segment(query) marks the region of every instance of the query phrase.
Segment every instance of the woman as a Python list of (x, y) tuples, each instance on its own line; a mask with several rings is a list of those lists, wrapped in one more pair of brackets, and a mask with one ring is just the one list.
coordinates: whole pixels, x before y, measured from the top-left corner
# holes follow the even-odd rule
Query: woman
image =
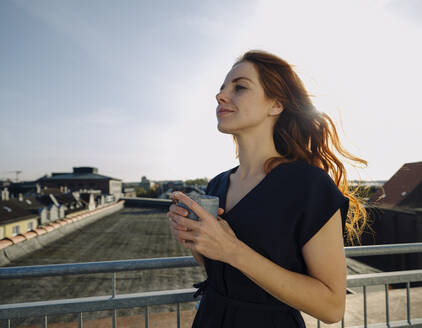
[(316, 110), (301, 81), (289, 64), (274, 55), (261, 51), (249, 51), (237, 60), (228, 74), (217, 96), (218, 131), (233, 134), (239, 165), (214, 177), (208, 184), (206, 193), (220, 197), (220, 207), (217, 219), (180, 191), (172, 194), (173, 201), (183, 202), (199, 216), (199, 222), (186, 218), (187, 211), (175, 204), (171, 205), (168, 214), (172, 232), (176, 239), (191, 251), (196, 260), (206, 268), (207, 280), (193, 286), (200, 287), (196, 294), (203, 295), (192, 327), (305, 327), (300, 310), (328, 324), (340, 321), (344, 315), (346, 290), (346, 270), (343, 231), (351, 244), (360, 237), (366, 221), (366, 213), (357, 196), (348, 191), (345, 168), (329, 147), (329, 141), (341, 155), (367, 165), (365, 160), (353, 156), (341, 147), (334, 125), (327, 115)]

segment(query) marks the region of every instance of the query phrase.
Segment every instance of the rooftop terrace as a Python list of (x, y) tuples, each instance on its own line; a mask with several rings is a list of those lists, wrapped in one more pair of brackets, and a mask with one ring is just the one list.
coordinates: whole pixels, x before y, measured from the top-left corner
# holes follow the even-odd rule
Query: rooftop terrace
[[(48, 264), (88, 262), (116, 260), (190, 256), (190, 252), (184, 248), (171, 236), (165, 211), (151, 208), (125, 208), (124, 210), (104, 218), (10, 264), (9, 266), (22, 266)], [(111, 290), (111, 276), (108, 272), (95, 274), (0, 280), (0, 304), (6, 304), (22, 302), (40, 301), (109, 295)], [(191, 288), (193, 283), (205, 280), (205, 270), (199, 266), (179, 268), (118, 272), (116, 283), (116, 294), (123, 294)], [(384, 286), (367, 286), (368, 323), (385, 321), (386, 314)], [(363, 324), (363, 303), (361, 287), (350, 287), (351, 294), (347, 295), (347, 307), (344, 321), (347, 327)], [(176, 327), (176, 303), (149, 307), (149, 327)], [(390, 320), (406, 320), (406, 290), (389, 290), (390, 298)], [(142, 327), (145, 320), (143, 307), (118, 310), (118, 327)], [(111, 319), (112, 311), (83, 312), (84, 327), (112, 327)], [(76, 313), (48, 317), (48, 327), (76, 327), (78, 318)], [(411, 288), (411, 303), (410, 312), (413, 317), (422, 317), (422, 288)], [(180, 303), (181, 315), (181, 327), (190, 327), (195, 313), (194, 302)], [(379, 271), (348, 258), (348, 275)], [(29, 319), (11, 319), (11, 327), (40, 326), (41, 318)], [(316, 327), (318, 323), (315, 319), (303, 314), (308, 327)], [(339, 323), (329, 327), (342, 327)]]

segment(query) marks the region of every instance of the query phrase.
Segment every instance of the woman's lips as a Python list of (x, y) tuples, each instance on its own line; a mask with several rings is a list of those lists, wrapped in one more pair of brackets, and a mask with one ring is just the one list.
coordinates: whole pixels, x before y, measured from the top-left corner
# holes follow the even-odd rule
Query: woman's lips
[(220, 116), (226, 114), (231, 113), (234, 111), (226, 110), (221, 110), (217, 112), (217, 116)]

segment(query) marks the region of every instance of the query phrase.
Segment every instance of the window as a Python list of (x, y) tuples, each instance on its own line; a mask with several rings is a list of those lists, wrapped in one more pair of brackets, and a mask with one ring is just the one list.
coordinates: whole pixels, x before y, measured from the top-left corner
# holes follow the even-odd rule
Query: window
[(13, 231), (13, 236), (15, 236), (19, 234), (20, 234), (20, 228), (17, 224), (15, 227), (14, 225), (12, 229)]
[(29, 231), (33, 229), (34, 228), (34, 224), (31, 220), (31, 222), (28, 222), (27, 227), (27, 231)]

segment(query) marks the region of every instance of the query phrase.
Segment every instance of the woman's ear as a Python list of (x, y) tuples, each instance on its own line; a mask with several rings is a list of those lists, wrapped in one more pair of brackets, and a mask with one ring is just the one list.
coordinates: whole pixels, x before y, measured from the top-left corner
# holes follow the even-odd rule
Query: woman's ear
[(270, 110), (270, 115), (274, 115), (276, 116), (281, 114), (283, 110), (284, 109), (282, 104), (279, 101), (275, 100), (274, 99), (272, 106)]

